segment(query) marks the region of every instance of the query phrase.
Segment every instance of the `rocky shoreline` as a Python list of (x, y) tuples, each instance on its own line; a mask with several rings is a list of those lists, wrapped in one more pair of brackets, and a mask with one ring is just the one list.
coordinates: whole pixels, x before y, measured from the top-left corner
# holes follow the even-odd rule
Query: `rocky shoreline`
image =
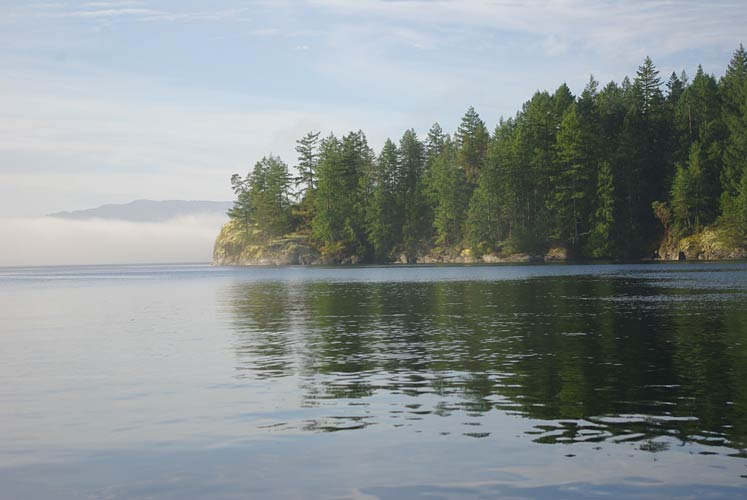
[[(346, 265), (363, 263), (361, 259), (354, 256), (336, 260), (326, 257), (308, 241), (308, 234), (292, 234), (260, 244), (254, 242), (232, 222), (228, 222), (222, 229), (215, 243), (212, 264), (218, 266), (272, 266), (295, 265)], [(665, 237), (651, 260), (660, 261), (690, 261), (747, 260), (747, 248), (731, 246), (722, 241), (716, 231), (708, 229), (688, 237), (682, 238)], [(516, 253), (475, 255), (468, 248), (458, 252), (433, 249), (413, 256), (402, 254), (392, 261), (393, 264), (490, 264), (513, 263), (558, 263), (575, 261), (564, 247), (551, 247), (545, 254)]]
[(747, 260), (747, 248), (730, 244), (723, 239), (716, 230), (709, 228), (689, 236), (681, 238), (676, 238), (669, 235), (665, 236), (655, 255), (656, 260), (669, 261), (689, 261), (693, 260), (706, 261), (735, 260)]
[[(308, 242), (308, 235), (292, 234), (260, 244), (251, 241), (248, 235), (233, 222), (228, 222), (222, 229), (215, 242), (212, 264), (218, 266), (256, 266), (360, 264), (362, 260), (354, 256), (341, 260), (327, 258), (317, 249)], [(412, 256), (403, 254), (391, 262), (395, 264), (471, 264), (561, 262), (570, 261), (566, 248), (554, 247), (544, 254), (533, 254), (523, 253), (474, 255), (468, 248), (458, 252), (451, 252), (435, 249)]]

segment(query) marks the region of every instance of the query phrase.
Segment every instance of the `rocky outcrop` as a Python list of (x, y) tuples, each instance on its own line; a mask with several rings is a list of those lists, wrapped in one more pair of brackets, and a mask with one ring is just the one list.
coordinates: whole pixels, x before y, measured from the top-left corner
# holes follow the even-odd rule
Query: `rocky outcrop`
[(460, 251), (449, 251), (441, 249), (434, 249), (426, 253), (408, 258), (402, 254), (397, 261), (401, 263), (440, 264), (475, 264), (486, 263), (490, 264), (505, 263), (523, 263), (542, 262), (547, 259), (541, 255), (532, 255), (525, 253), (501, 254), (492, 253), (479, 255), (475, 255), (470, 249), (464, 249)]
[(709, 228), (684, 238), (676, 238), (669, 235), (664, 238), (657, 252), (658, 259), (670, 261), (687, 260), (736, 260), (747, 259), (747, 248), (731, 245), (724, 240), (717, 230)]
[(229, 221), (223, 227), (215, 242), (213, 254), (213, 265), (235, 265), (239, 266), (256, 265), (303, 265), (324, 263), (319, 251), (309, 244), (306, 236), (293, 234), (265, 242), (259, 243), (252, 241), (249, 234), (233, 221)]
[(547, 252), (544, 257), (544, 262), (564, 262), (570, 260), (568, 249), (564, 247), (551, 247)]
[[(362, 262), (358, 256), (352, 256), (341, 259), (333, 259), (326, 257), (314, 246), (309, 241), (308, 235), (300, 234), (291, 234), (268, 241), (259, 241), (233, 220), (223, 226), (215, 242), (213, 256), (213, 264), (222, 266), (277, 265), (349, 264), (356, 264)], [(470, 249), (456, 250), (449, 250), (437, 248), (421, 249), (415, 254), (402, 254), (393, 259), (394, 262), (405, 264), (480, 264), (552, 262), (561, 262), (569, 259), (567, 249), (560, 247), (551, 247), (545, 255), (521, 253), (501, 254), (495, 253), (476, 255)]]

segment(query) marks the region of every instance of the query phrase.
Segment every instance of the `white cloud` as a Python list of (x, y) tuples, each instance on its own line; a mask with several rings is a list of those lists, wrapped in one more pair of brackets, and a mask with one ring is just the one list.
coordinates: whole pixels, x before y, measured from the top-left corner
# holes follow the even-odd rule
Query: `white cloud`
[(250, 20), (243, 15), (251, 9), (247, 7), (216, 9), (212, 10), (158, 9), (148, 8), (144, 2), (130, 1), (114, 1), (110, 2), (88, 2), (75, 5), (59, 4), (39, 4), (36, 10), (29, 10), (36, 16), (47, 18), (68, 18), (97, 21), (127, 17), (137, 21), (188, 22), (200, 21), (204, 22), (215, 21), (245, 21)]
[(82, 10), (51, 12), (44, 12), (39, 15), (44, 17), (67, 18), (105, 18), (127, 16), (152, 16), (164, 14), (156, 10), (140, 8), (118, 8), (114, 9), (104, 9)]
[(237, 9), (222, 9), (211, 11), (166, 12), (167, 11), (154, 12), (140, 17), (139, 20), (144, 21), (162, 21), (175, 22), (179, 21), (192, 22), (204, 22), (225, 21), (244, 22), (249, 21), (252, 19), (244, 15), (249, 9), (245, 8), (239, 8)]
[[(328, 17), (334, 20), (324, 26), (330, 30), (376, 23), (385, 32), (416, 48), (429, 48), (449, 42), (449, 37), (433, 36), (434, 31), (442, 35), (449, 30), (456, 30), (464, 35), (475, 29), (498, 30), (515, 34), (524, 34), (537, 38), (536, 47), (547, 49), (550, 54), (565, 53), (573, 47), (599, 53), (637, 56), (656, 50), (661, 55), (708, 46), (731, 49), (745, 34), (742, 20), (747, 18), (747, 3), (655, 0), (580, 0), (574, 1), (552, 0), (408, 0), (325, 0), (253, 2), (251, 8), (229, 3), (230, 8), (216, 8), (212, 10), (192, 10), (180, 3), (159, 2), (164, 8), (148, 8), (146, 2), (116, 1), (98, 1), (75, 4), (40, 4), (37, 15), (99, 20), (129, 17), (143, 21), (250, 21), (246, 14), (272, 16), (271, 11), (276, 13), (275, 19), (288, 22), (301, 12), (308, 17)], [(257, 35), (277, 34), (280, 30), (259, 28), (251, 32)], [(400, 25), (389, 28), (392, 22)]]
[(650, 0), (628, 0), (624, 1), (596, 0), (563, 1), (541, 0), (514, 1), (478, 0), (405, 0), (396, 2), (377, 0), (360, 0), (353, 2), (342, 0), (312, 0), (312, 4), (331, 12), (343, 13), (372, 21), (373, 17), (401, 22), (424, 33), (432, 31), (433, 26), (454, 27), (464, 32), (476, 28), (491, 29), (535, 36), (544, 41), (542, 45), (554, 51), (561, 46), (572, 46), (595, 52), (622, 54), (632, 51), (638, 54), (640, 50), (657, 51), (661, 56), (688, 49), (701, 49), (705, 46), (716, 46), (733, 50), (736, 42), (745, 36), (743, 20), (747, 18), (747, 3)]
[(124, 7), (128, 7), (144, 5), (144, 1), (111, 0), (113, 1), (102, 1), (86, 2), (79, 4), (80, 7), (89, 8), (103, 8)]

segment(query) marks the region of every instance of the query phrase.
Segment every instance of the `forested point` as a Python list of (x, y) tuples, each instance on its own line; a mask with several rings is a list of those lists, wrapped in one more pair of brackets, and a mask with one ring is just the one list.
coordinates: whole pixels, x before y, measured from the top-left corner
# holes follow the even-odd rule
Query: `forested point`
[(244, 244), (258, 245), (284, 238), (305, 243), (329, 262), (416, 262), (426, 255), (480, 255), (542, 254), (550, 248), (561, 248), (574, 258), (637, 259), (655, 257), (662, 242), (683, 239), (707, 231), (724, 245), (744, 248), (747, 235), (747, 52), (740, 44), (720, 80), (699, 67), (693, 78), (673, 72), (665, 83), (649, 57), (637, 70), (635, 78), (601, 85), (592, 77), (578, 97), (563, 83), (553, 93), (537, 91), (512, 118), (501, 118), (492, 134), (475, 110), (470, 106), (453, 135), (434, 124), (423, 140), (410, 128), (397, 143), (388, 139), (376, 155), (362, 131), (321, 138), (319, 132), (311, 132), (298, 141), (296, 175), (291, 175), (288, 165), (276, 156), (263, 157), (246, 177), (236, 174), (230, 180), (236, 196), (229, 223)]

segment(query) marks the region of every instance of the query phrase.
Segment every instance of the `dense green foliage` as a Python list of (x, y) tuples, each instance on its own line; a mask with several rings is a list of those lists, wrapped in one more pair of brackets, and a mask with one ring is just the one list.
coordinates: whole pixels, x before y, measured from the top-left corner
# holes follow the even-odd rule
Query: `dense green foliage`
[(578, 97), (563, 83), (554, 93), (536, 92), (514, 117), (500, 120), (492, 135), (476, 111), (470, 106), (452, 137), (435, 124), (422, 142), (413, 129), (405, 132), (398, 144), (388, 139), (377, 156), (361, 130), (339, 138), (332, 135), (320, 141), (318, 133), (309, 133), (298, 142), (298, 173), (293, 194), (287, 167), (277, 158), (264, 158), (246, 178), (235, 175), (231, 180), (238, 197), (230, 216), (261, 235), (276, 235), (293, 230), (306, 233), (328, 258), (338, 261), (386, 261), (399, 258), (410, 261), (430, 251), (456, 253), (468, 247), (477, 255), (486, 253), (541, 252), (551, 246), (565, 247), (575, 257), (632, 258), (650, 256), (666, 231), (681, 237), (714, 225), (735, 244), (743, 244), (747, 234), (747, 51), (740, 45), (720, 81), (699, 67), (691, 82), (685, 73), (674, 74), (664, 83), (652, 61), (647, 57), (633, 78), (601, 87), (593, 77)]
[(247, 177), (242, 179), (238, 174), (234, 174), (231, 179), (231, 183), (237, 198), (233, 207), (229, 212), (229, 216), (240, 223), (248, 231), (253, 230), (254, 238), (265, 239), (284, 234), (292, 229), (291, 218), (291, 200), (289, 188), (291, 181), (287, 165), (277, 157), (271, 156), (263, 158), (255, 165), (254, 169)]

